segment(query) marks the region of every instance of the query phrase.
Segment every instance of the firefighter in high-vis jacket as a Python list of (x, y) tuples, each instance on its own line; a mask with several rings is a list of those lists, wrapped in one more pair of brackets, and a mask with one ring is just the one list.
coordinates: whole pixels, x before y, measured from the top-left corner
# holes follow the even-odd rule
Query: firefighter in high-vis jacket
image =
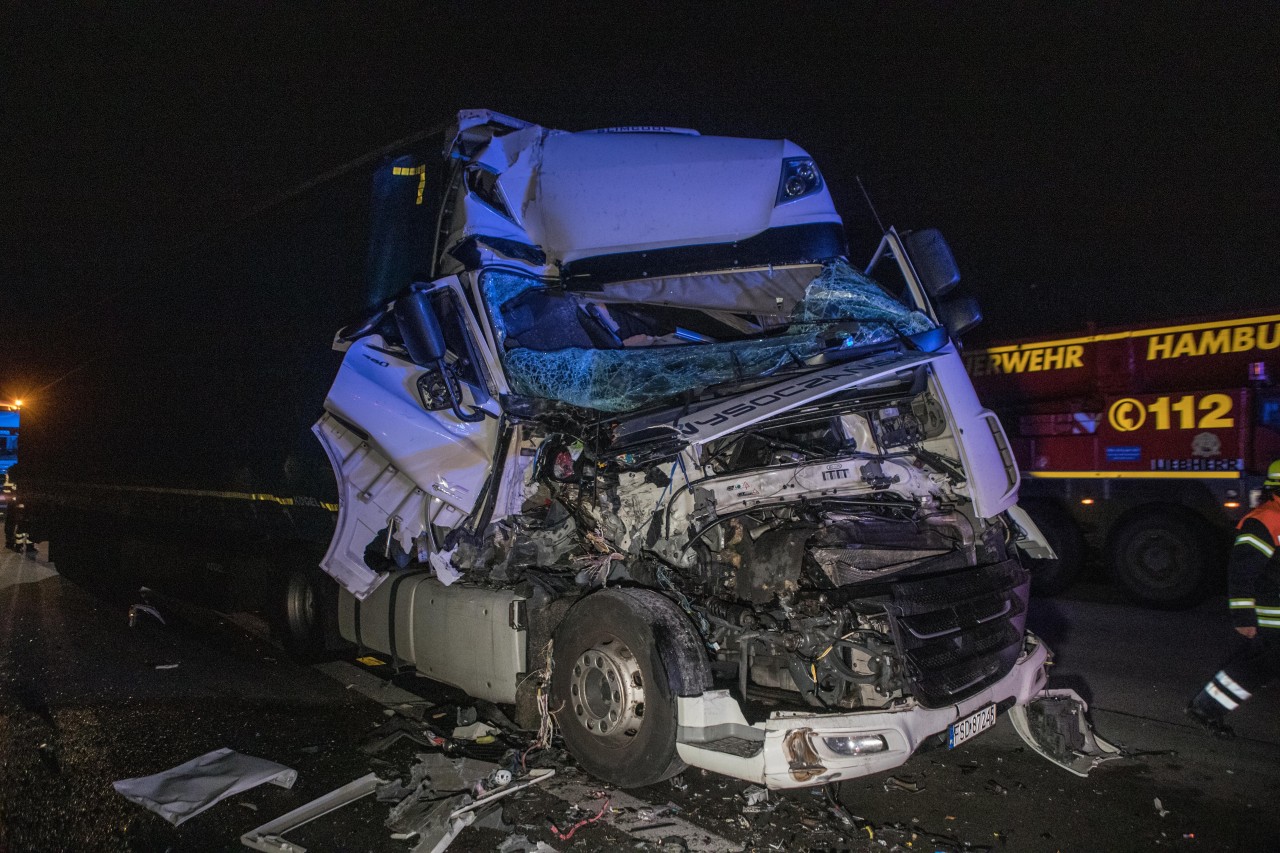
[(1224, 716), (1250, 698), (1253, 692), (1280, 675), (1280, 459), (1270, 465), (1265, 479), (1262, 502), (1241, 520), (1230, 555), (1229, 570), (1229, 605), (1236, 631), (1242, 638), (1220, 670), (1187, 707), (1186, 712), (1193, 721), (1216, 736), (1229, 737), (1234, 733), (1223, 720)]

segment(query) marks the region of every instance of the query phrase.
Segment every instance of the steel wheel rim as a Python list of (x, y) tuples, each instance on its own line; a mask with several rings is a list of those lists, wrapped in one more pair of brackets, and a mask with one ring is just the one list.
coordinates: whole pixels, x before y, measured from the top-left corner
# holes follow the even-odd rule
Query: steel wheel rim
[(643, 673), (635, 656), (625, 644), (615, 638), (609, 638), (582, 653), (572, 667), (570, 682), (571, 709), (576, 719), (591, 734), (604, 738), (632, 738), (639, 732), (643, 720), (645, 696)]
[(1138, 575), (1144, 582), (1161, 589), (1167, 589), (1179, 586), (1183, 583), (1189, 561), (1189, 555), (1184, 544), (1173, 537), (1153, 533), (1149, 533), (1136, 542), (1131, 550)]

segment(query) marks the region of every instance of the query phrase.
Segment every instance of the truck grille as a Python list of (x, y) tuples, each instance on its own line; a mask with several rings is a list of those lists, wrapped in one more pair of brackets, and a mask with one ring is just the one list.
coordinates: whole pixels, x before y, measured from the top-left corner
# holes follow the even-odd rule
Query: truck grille
[(905, 661), (907, 687), (924, 707), (941, 707), (966, 699), (1005, 676), (1010, 671), (1022, 648), (1029, 591), (1029, 574), (1013, 559), (1000, 563), (925, 579), (893, 583), (888, 608), (894, 636)]

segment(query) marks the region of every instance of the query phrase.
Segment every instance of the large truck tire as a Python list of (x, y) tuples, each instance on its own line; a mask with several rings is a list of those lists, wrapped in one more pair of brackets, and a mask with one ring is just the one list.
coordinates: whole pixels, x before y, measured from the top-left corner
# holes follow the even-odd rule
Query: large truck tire
[(1196, 516), (1179, 508), (1172, 507), (1164, 511), (1149, 511), (1121, 523), (1109, 536), (1108, 553), (1113, 576), (1129, 596), (1139, 603), (1163, 609), (1178, 609), (1190, 606), (1202, 598), (1211, 576), (1214, 551), (1209, 530), (1204, 522)]
[[(683, 631), (696, 637), (684, 614), (659, 593), (641, 589), (606, 589), (586, 597), (572, 608), (554, 634), (551, 706), (567, 747), (584, 770), (603, 780), (626, 788), (650, 785), (671, 777), (685, 768), (676, 751), (677, 720), (674, 685), (689, 684), (701, 676), (700, 667), (706, 667), (699, 648), (670, 640)], [(666, 642), (669, 648), (659, 649), (659, 642)]]
[(333, 607), (335, 597), (330, 588), (332, 581), (318, 567), (303, 565), (291, 568), (283, 577), (277, 592), (273, 625), (277, 639), (289, 654), (298, 662), (312, 662), (324, 659), (329, 654), (327, 620), (336, 619), (336, 612)]
[(1023, 560), (1031, 574), (1033, 595), (1043, 597), (1051, 597), (1063, 593), (1075, 582), (1083, 568), (1085, 556), (1085, 544), (1082, 531), (1071, 515), (1058, 504), (1052, 501), (1032, 499), (1020, 502), (1020, 506), (1028, 513), (1057, 555), (1056, 560)]

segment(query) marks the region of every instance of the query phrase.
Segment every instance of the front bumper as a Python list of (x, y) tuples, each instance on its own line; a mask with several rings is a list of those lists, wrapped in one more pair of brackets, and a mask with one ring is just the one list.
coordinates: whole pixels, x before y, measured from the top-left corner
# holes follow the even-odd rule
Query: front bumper
[[(805, 787), (868, 775), (898, 767), (907, 761), (922, 742), (984, 706), (1012, 699), (1015, 705), (1026, 705), (1044, 688), (1049, 650), (1035, 635), (1027, 633), (1020, 658), (1004, 678), (959, 704), (940, 708), (925, 708), (913, 703), (887, 711), (865, 711), (836, 714), (813, 714), (802, 712), (775, 712), (764, 722), (748, 726), (737, 703), (724, 691), (715, 691), (704, 696), (678, 700), (680, 735), (677, 749), (681, 758), (690, 765), (780, 789)], [(839, 755), (826, 745), (827, 738), (876, 734), (885, 740), (886, 750), (860, 755)], [(726, 752), (720, 744), (733, 739), (740, 747)], [(744, 741), (753, 744), (755, 749), (741, 748)]]

